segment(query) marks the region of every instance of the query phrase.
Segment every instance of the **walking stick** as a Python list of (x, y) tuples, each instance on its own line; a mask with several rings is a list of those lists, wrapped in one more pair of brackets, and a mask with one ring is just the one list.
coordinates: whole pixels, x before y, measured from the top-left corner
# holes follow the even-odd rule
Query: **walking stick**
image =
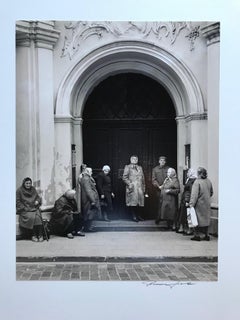
[(49, 239), (46, 228), (44, 224), (44, 222), (42, 216), (41, 210), (39, 208), (39, 216), (41, 220), (43, 229), (44, 235), (47, 241), (49, 241)]

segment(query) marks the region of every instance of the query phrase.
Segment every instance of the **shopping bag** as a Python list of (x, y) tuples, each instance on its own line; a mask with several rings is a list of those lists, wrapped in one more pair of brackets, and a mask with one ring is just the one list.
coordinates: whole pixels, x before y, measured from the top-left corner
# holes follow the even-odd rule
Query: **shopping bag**
[(192, 208), (187, 208), (187, 219), (189, 228), (192, 228), (198, 226), (198, 222), (196, 213), (194, 207), (190, 207)]

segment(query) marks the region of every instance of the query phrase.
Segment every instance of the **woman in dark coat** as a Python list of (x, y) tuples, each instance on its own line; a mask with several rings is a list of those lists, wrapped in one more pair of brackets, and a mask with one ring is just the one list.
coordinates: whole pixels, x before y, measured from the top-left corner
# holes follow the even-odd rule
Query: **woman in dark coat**
[[(205, 168), (199, 167), (197, 171), (197, 175), (198, 177), (195, 181), (193, 185), (189, 205), (190, 207), (194, 207), (196, 212), (198, 222), (198, 226), (194, 230), (194, 237), (190, 239), (192, 240), (198, 241), (202, 240), (209, 241), (210, 239), (208, 232), (208, 228), (210, 224), (211, 208), (211, 197), (213, 194), (213, 189), (211, 181), (207, 177), (207, 171)], [(205, 234), (204, 238), (200, 238), (200, 232)]]
[(96, 184), (94, 179), (92, 177), (92, 169), (90, 168), (86, 168), (80, 180), (81, 192), (81, 206), (84, 219), (85, 223), (85, 230), (88, 231), (94, 231), (93, 225), (93, 220), (102, 218), (101, 217), (101, 211), (98, 193), (96, 188)]
[(97, 184), (97, 188), (99, 195), (101, 208), (104, 220), (106, 221), (110, 221), (108, 217), (112, 214), (113, 210), (112, 198), (114, 198), (114, 194), (112, 191), (111, 177), (109, 175), (111, 169), (108, 165), (104, 165), (101, 172), (97, 175), (96, 180)]
[(67, 190), (59, 199), (55, 201), (55, 203), (50, 223), (52, 229), (52, 233), (62, 236), (67, 236), (67, 238), (72, 239), (74, 238), (73, 234), (80, 236), (84, 236), (84, 233), (81, 232), (82, 222), (80, 218), (80, 215), (77, 208), (77, 203), (75, 199), (76, 190)]
[(41, 242), (44, 240), (43, 238), (42, 221), (40, 215), (39, 208), (42, 202), (41, 199), (36, 190), (32, 185), (32, 180), (28, 177), (23, 180), (21, 187), (17, 189), (16, 194), (16, 204), (17, 214), (19, 214), (19, 224), (21, 231), (23, 235), (31, 237), (32, 241), (37, 242)]
[(193, 234), (192, 230), (188, 228), (187, 215), (187, 208), (189, 205), (190, 197), (193, 184), (197, 177), (195, 170), (194, 170), (190, 168), (187, 173), (187, 179), (184, 186), (184, 190), (182, 195), (181, 200), (179, 211), (179, 215), (177, 221), (177, 231), (178, 233), (182, 233), (185, 235), (189, 235)]
[(167, 177), (164, 181), (162, 186), (160, 186), (161, 191), (162, 195), (161, 218), (161, 220), (166, 220), (167, 222), (168, 229), (174, 228), (173, 224), (176, 220), (177, 208), (178, 193), (180, 192), (180, 186), (178, 178), (177, 178), (175, 169), (171, 168), (169, 168), (167, 172)]

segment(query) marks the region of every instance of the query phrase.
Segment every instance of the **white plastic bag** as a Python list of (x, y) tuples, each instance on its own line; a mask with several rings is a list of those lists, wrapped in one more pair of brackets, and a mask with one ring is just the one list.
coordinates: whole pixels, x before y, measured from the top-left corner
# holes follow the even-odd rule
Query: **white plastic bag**
[(187, 208), (187, 216), (188, 226), (191, 228), (198, 226), (198, 222), (196, 213), (194, 207), (190, 207), (192, 208)]

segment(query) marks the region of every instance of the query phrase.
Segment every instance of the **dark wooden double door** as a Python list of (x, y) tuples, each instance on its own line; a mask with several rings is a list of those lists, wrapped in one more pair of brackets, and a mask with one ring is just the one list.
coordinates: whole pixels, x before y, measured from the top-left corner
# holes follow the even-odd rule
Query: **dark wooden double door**
[(114, 208), (114, 214), (113, 219), (123, 219), (128, 218), (129, 213), (125, 205), (125, 186), (122, 180), (124, 166), (129, 163), (130, 155), (137, 155), (139, 159), (139, 163), (143, 168), (146, 184), (146, 190), (149, 195), (145, 202), (144, 212), (143, 212), (145, 219), (155, 219), (157, 211), (157, 203), (156, 194), (152, 184), (152, 168), (158, 164), (158, 159), (159, 155), (166, 155), (168, 158), (168, 164), (176, 169), (177, 159), (176, 152), (177, 148), (176, 137), (176, 123), (174, 119), (168, 120), (106, 120), (86, 121), (83, 126), (83, 155), (84, 163), (93, 168), (93, 175), (95, 178), (105, 163), (111, 167), (111, 175), (113, 190), (115, 194), (115, 198), (113, 202)]

